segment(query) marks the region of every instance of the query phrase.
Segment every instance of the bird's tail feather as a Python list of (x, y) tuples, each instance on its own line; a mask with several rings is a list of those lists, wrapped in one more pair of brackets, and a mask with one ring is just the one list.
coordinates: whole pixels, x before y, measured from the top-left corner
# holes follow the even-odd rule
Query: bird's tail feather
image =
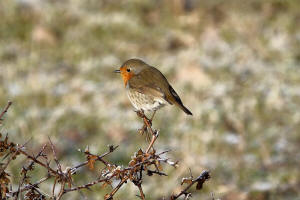
[(174, 99), (174, 103), (180, 107), (187, 115), (192, 115), (191, 111), (188, 110), (183, 104), (180, 98), (173, 88), (171, 87), (173, 86), (169, 85), (169, 90), (171, 94), (173, 99)]
[(179, 107), (188, 115), (193, 115), (192, 112), (188, 109), (182, 104), (178, 104)]

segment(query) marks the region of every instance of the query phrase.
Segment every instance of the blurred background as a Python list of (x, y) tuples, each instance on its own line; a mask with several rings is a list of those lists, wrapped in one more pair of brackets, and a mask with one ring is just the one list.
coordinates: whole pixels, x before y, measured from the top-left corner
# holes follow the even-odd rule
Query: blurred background
[[(14, 103), (6, 118), (4, 126), (0, 127), (2, 133), (9, 133), (10, 139), (22, 144), (32, 137), (27, 148), (35, 152), (51, 138), (57, 149), (63, 168), (86, 160), (76, 149), (85, 149), (88, 144), (91, 152), (101, 154), (107, 150), (107, 144), (121, 145), (109, 158), (117, 164), (127, 165), (131, 155), (141, 147), (146, 148), (145, 137), (136, 133), (143, 123), (136, 115), (127, 97), (121, 77), (113, 72), (127, 59), (137, 57), (156, 67), (164, 73), (185, 104), (194, 114), (191, 118), (174, 106), (168, 106), (157, 112), (153, 125), (161, 133), (156, 145), (158, 150), (172, 150), (167, 156), (180, 162), (177, 170), (165, 165), (164, 170), (169, 176), (146, 178), (144, 184), (147, 199), (161, 199), (165, 195), (179, 191), (181, 178), (188, 175), (190, 167), (195, 177), (204, 169), (210, 170), (212, 176), (201, 191), (193, 194), (193, 199), (237, 199), (241, 200), (256, 199), (300, 199), (300, 150), (300, 4), (299, 0), (250, 0), (244, 1), (226, 0), (155, 0), (151, 1), (81, 0), (0, 0), (0, 105), (2, 109), (10, 99)], [(138, 192), (134, 184), (127, 184), (117, 194), (116, 199), (134, 199)], [(90, 199), (101, 199), (111, 188), (92, 187), (93, 192), (82, 191)], [(97, 176), (97, 171), (86, 170), (76, 176), (76, 184), (85, 183)], [(19, 177), (18, 170), (23, 160), (18, 159), (10, 169), (16, 183)], [(47, 172), (38, 170), (32, 176), (36, 180)], [(69, 198), (81, 199), (80, 193), (70, 193)]]

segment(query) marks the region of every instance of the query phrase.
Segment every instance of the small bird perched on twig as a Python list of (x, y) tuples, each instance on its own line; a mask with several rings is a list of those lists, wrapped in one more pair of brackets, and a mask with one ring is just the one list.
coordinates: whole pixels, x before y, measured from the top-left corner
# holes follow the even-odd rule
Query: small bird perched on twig
[(127, 92), (129, 99), (134, 107), (140, 112), (149, 111), (155, 111), (168, 104), (175, 105), (184, 111), (188, 115), (193, 115), (183, 104), (180, 98), (164, 76), (159, 70), (154, 67), (147, 64), (139, 59), (130, 59), (123, 63), (119, 70), (115, 70), (116, 73), (120, 73), (123, 79)]

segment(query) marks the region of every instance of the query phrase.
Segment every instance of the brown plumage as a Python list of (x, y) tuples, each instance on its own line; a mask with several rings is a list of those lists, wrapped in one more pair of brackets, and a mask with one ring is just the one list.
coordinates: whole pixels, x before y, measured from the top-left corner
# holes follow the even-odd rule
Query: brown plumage
[(157, 69), (147, 64), (139, 59), (130, 59), (123, 63), (119, 70), (116, 70), (117, 73), (121, 73), (129, 98), (134, 107), (138, 110), (145, 111), (155, 111), (160, 108), (167, 104), (173, 104), (177, 106), (183, 110), (187, 115), (193, 115), (183, 104), (179, 96), (168, 82), (164, 75)]

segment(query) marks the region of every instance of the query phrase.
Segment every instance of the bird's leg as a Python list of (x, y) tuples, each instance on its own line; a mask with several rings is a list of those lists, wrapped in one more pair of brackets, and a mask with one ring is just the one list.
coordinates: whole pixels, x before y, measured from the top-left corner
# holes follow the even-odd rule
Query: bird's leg
[[(147, 139), (150, 143), (149, 144), (148, 149), (147, 147), (146, 153), (149, 153), (151, 149), (154, 149), (153, 146), (158, 136), (159, 135), (157, 131), (152, 129), (152, 121), (156, 112), (155, 110), (153, 114), (152, 113), (151, 119), (147, 118), (147, 116), (145, 115), (143, 110), (139, 110), (141, 111), (136, 111), (138, 116), (142, 118), (144, 122), (143, 128), (138, 131), (143, 134), (145, 131), (147, 134)], [(150, 133), (152, 134), (152, 138), (150, 142), (150, 139)]]
[(134, 111), (136, 112), (138, 117), (143, 118), (145, 117), (144, 111), (142, 110), (136, 110), (138, 111)]
[[(156, 112), (156, 111), (155, 109), (150, 119), (148, 119), (149, 124), (152, 130), (152, 122)], [(151, 133), (147, 132), (147, 140), (150, 144), (151, 143), (150, 134)], [(144, 127), (146, 128), (147, 131), (147, 124), (144, 123)]]
[(143, 114), (144, 125), (145, 124), (151, 125), (150, 126), (151, 128), (152, 125), (152, 117), (150, 120), (144, 113), (143, 111), (144, 116)]
[(140, 110), (136, 111), (136, 112), (138, 116), (139, 117), (143, 119), (144, 123), (142, 128), (138, 130), (139, 133), (143, 135), (145, 132), (146, 134), (146, 139), (149, 143), (151, 139), (150, 140), (150, 135), (148, 130), (147, 132), (147, 128), (151, 128), (152, 124), (152, 121), (154, 114), (152, 116), (150, 120), (146, 115), (145, 115), (143, 110)]
[[(151, 139), (151, 137), (149, 131), (147, 131), (147, 126), (145, 125), (143, 126), (144, 130), (144, 132), (146, 136), (146, 142), (150, 143)], [(145, 127), (146, 128), (144, 128), (144, 127)]]
[(138, 131), (138, 134), (139, 132), (142, 136), (145, 132), (146, 134), (146, 141), (149, 142), (150, 142), (150, 135), (148, 131), (147, 130), (147, 126), (144, 122), (142, 129), (141, 127)]
[[(134, 111), (136, 112), (138, 117), (142, 118), (144, 121), (145, 116), (146, 117), (143, 110), (136, 110), (138, 111)], [(146, 131), (147, 134), (147, 125), (145, 124), (145, 120), (142, 128), (138, 130), (139, 133), (143, 135)], [(148, 136), (147, 139), (149, 138)]]
[[(144, 132), (147, 131), (147, 140), (149, 143), (151, 139), (150, 138), (150, 134), (147, 130), (147, 124), (145, 120), (145, 119), (144, 117), (144, 121), (143, 130)], [(149, 124), (152, 129), (152, 123), (154, 116), (156, 112), (156, 110), (155, 110), (152, 115), (150, 119), (146, 117), (146, 119), (148, 123), (148, 126)]]
[(150, 120), (152, 122), (153, 119), (156, 113), (156, 111), (155, 109)]
[[(144, 125), (146, 126), (146, 130), (148, 130), (147, 133), (147, 138), (150, 143), (149, 144), (148, 149), (147, 147), (146, 153), (149, 153), (152, 148), (154, 152), (154, 146), (153, 148), (154, 143), (156, 140), (158, 136), (158, 132), (157, 131), (152, 129), (152, 121), (155, 114), (155, 110), (154, 113), (152, 115), (151, 119), (148, 119), (146, 116), (144, 119)], [(150, 133), (151, 135), (152, 133), (152, 138), (150, 142)]]
[(151, 119), (150, 119), (145, 115), (143, 110), (140, 110), (136, 111), (136, 112), (138, 116), (139, 117), (143, 119), (144, 120), (144, 124), (150, 124), (151, 127), (152, 125), (152, 119), (154, 115), (153, 114)]

